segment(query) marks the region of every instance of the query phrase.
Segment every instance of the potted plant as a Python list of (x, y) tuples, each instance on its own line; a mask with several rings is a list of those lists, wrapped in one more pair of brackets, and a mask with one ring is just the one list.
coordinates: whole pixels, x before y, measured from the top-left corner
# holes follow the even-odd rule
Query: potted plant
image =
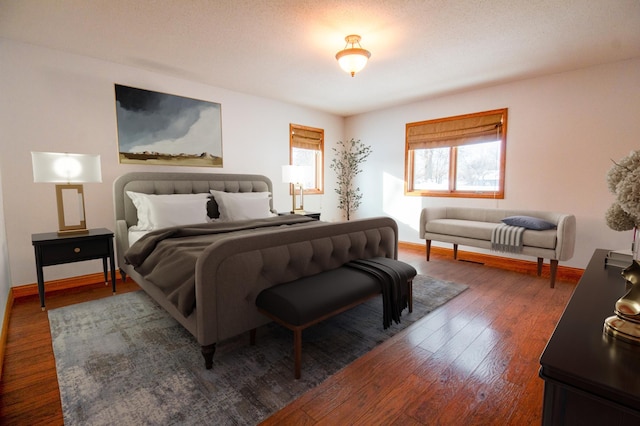
[(364, 144), (359, 140), (354, 140), (353, 138), (346, 142), (341, 141), (337, 142), (337, 147), (332, 148), (335, 154), (329, 167), (337, 173), (337, 186), (335, 191), (338, 195), (338, 208), (343, 211), (347, 221), (350, 220), (351, 214), (360, 206), (361, 202), (362, 194), (359, 187), (355, 187), (355, 179), (358, 174), (362, 172), (361, 165), (371, 153), (371, 147)]

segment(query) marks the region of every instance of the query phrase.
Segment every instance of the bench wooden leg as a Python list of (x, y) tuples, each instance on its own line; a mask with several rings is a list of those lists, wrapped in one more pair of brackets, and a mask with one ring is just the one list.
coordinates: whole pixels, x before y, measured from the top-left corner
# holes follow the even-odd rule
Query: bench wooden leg
[(426, 260), (429, 261), (430, 259), (430, 258), (431, 240), (426, 240)]
[(294, 338), (294, 375), (295, 379), (299, 379), (301, 376), (301, 364), (302, 342), (302, 329), (297, 329), (293, 330)]
[(453, 244), (453, 254), (454, 260), (457, 260), (458, 244)]
[(409, 280), (408, 283), (408, 307), (409, 313), (412, 313), (413, 311), (413, 303), (412, 284), (412, 280)]
[(558, 265), (558, 260), (551, 259), (550, 262), (550, 288), (554, 288), (555, 286), (555, 282), (557, 273)]

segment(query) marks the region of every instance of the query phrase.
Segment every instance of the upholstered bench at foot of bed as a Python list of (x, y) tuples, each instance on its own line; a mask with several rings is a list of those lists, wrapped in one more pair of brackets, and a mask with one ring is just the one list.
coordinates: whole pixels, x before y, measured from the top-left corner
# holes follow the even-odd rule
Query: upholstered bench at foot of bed
[[(262, 291), (256, 299), (256, 305), (261, 313), (283, 326), (293, 331), (294, 335), (294, 376), (297, 380), (301, 375), (302, 331), (306, 328), (354, 307), (375, 296), (381, 294), (381, 283), (376, 277), (362, 270), (346, 266), (272, 287)], [(390, 259), (385, 259), (385, 263), (401, 276), (405, 278), (408, 309), (412, 313), (412, 281), (416, 274), (416, 270), (406, 263)], [(255, 344), (255, 330), (251, 330), (251, 343)]]

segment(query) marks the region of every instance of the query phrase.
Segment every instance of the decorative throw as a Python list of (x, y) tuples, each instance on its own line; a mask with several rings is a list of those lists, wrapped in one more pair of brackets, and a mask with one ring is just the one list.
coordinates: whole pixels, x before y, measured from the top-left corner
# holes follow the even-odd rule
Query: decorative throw
[(410, 281), (416, 276), (417, 272), (411, 265), (397, 260), (379, 257), (368, 259), (360, 259), (348, 262), (345, 266), (357, 269), (367, 273), (376, 278), (380, 284), (383, 302), (383, 328), (386, 329), (392, 325), (392, 322), (400, 323), (401, 312), (408, 306), (408, 281)]
[(230, 222), (219, 221), (210, 223), (164, 228), (151, 232), (140, 239), (127, 250), (124, 255), (126, 262), (134, 267), (137, 272), (160, 289), (171, 303), (187, 318), (195, 307), (195, 265), (202, 252), (208, 247), (220, 239), (235, 235), (265, 232), (286, 226), (316, 226), (322, 222), (300, 215), (287, 215), (258, 219), (253, 219)]
[(522, 240), (523, 234), (526, 228), (522, 227), (501, 224), (493, 229), (492, 233), (491, 242), (492, 250), (503, 252), (516, 253), (521, 253), (523, 246)]

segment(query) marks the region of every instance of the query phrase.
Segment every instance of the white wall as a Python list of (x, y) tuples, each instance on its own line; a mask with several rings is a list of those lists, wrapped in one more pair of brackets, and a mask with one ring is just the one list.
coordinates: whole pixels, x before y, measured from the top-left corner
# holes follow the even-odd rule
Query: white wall
[[(112, 183), (117, 176), (130, 171), (185, 171), (231, 173), (255, 173), (267, 175), (273, 181), (275, 209), (290, 211), (291, 201), (286, 184), (281, 183), (281, 166), (289, 162), (289, 122), (325, 129), (325, 137), (328, 142), (339, 140), (343, 132), (344, 118), (310, 109), (243, 94), (121, 65), (0, 39), (2, 112), (0, 116), (0, 167), (4, 176), (2, 187), (12, 281), (14, 286), (36, 283), (36, 275), (30, 234), (58, 230), (54, 184), (33, 184), (30, 151), (47, 151), (101, 154), (103, 184), (85, 184), (87, 226), (114, 229)], [(122, 165), (118, 162), (114, 83), (222, 103), (223, 152), (224, 168), (193, 168), (164, 166)], [(98, 272), (102, 269), (100, 260), (44, 268), (45, 280), (49, 280)], [(323, 211), (323, 196), (306, 196), (304, 205), (308, 210)]]
[[(576, 214), (577, 221), (576, 253), (573, 259), (562, 264), (581, 268), (585, 267), (595, 248), (630, 248), (631, 231), (619, 232), (609, 230), (603, 216), (613, 199), (606, 186), (606, 174), (613, 162), (640, 148), (640, 59), (636, 59), (502, 85), (405, 105), (347, 118), (345, 126), (346, 138), (354, 137), (373, 147), (373, 152), (359, 178), (364, 197), (357, 216), (391, 215), (400, 223), (400, 241), (425, 243), (418, 236), (418, 221), (422, 206), (440, 206), (445, 205), (546, 210)], [(411, 197), (403, 196), (405, 123), (508, 107), (508, 121), (505, 198), (501, 200), (481, 200), (453, 198)]]

